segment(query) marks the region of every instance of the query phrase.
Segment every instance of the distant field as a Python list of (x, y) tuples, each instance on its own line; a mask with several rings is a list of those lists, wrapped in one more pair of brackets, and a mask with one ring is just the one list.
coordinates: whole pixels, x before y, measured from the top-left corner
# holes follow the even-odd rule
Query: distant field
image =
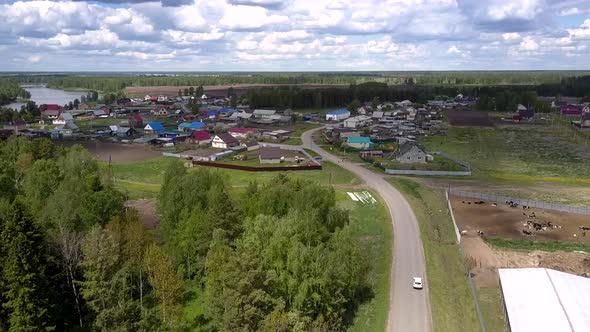
[(434, 136), (424, 137), (421, 141), (429, 151), (443, 151), (451, 154), (460, 159), (470, 162), (473, 167), (474, 178), (489, 181), (517, 181), (529, 182), (538, 181), (579, 184), (583, 183), (590, 184), (590, 140), (574, 139), (574, 133), (568, 128), (546, 125), (524, 126), (513, 125), (496, 128), (477, 128), (471, 127), (461, 128), (449, 127), (447, 136)]
[[(216, 96), (224, 96), (230, 87), (233, 88), (235, 93), (239, 95), (245, 94), (249, 90), (267, 87), (274, 87), (283, 85), (286, 86), (298, 86), (306, 89), (310, 89), (345, 86), (340, 84), (321, 84), (314, 83), (310, 84), (235, 84), (213, 85), (209, 85), (203, 86), (205, 93), (210, 93)], [(195, 88), (199, 85), (195, 85), (191, 86), (129, 86), (124, 89), (125, 95), (131, 97), (143, 97), (147, 94), (152, 95), (156, 95), (177, 96), (179, 89), (183, 91), (187, 88), (191, 87)]]

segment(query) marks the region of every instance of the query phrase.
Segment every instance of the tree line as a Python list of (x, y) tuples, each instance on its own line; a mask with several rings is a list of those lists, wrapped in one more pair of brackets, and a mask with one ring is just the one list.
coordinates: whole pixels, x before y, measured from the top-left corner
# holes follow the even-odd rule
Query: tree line
[(0, 78), (0, 106), (10, 103), (14, 101), (18, 98), (26, 99), (30, 98), (30, 93), (21, 87), (17, 82), (13, 80), (5, 79)]
[(211, 85), (244, 84), (284, 84), (288, 85), (303, 84), (325, 84), (340, 85), (359, 84), (373, 81), (396, 85), (405, 84), (438, 85), (520, 85), (559, 84), (561, 80), (568, 77), (588, 75), (590, 72), (568, 71), (451, 71), (444, 72), (414, 71), (403, 72), (386, 71), (382, 72), (344, 72), (322, 73), (307, 72), (243, 73), (183, 73), (164, 75), (135, 74), (123, 75), (105, 75), (101, 74), (91, 75), (86, 74), (82, 75), (11, 75), (10, 78), (20, 83), (47, 83), (49, 87), (64, 88), (81, 88), (106, 92), (117, 92), (129, 86), (188, 86)]
[[(158, 202), (161, 224), (157, 230), (146, 231), (137, 210), (125, 207), (126, 196), (116, 189), (108, 165), (100, 166), (82, 146), (65, 148), (45, 139), (31, 140), (20, 137), (12, 137), (0, 143), (0, 256), (0, 331), (189, 331), (342, 331), (351, 323), (358, 305), (373, 296), (366, 277), (369, 269), (366, 255), (368, 248), (352, 234), (347, 211), (336, 207), (334, 190), (311, 182), (296, 180), (280, 175), (263, 184), (251, 182), (242, 194), (232, 194), (226, 180), (220, 175), (204, 169), (188, 172), (177, 159), (166, 169)], [(195, 284), (201, 295), (203, 313), (193, 321), (187, 320), (183, 312)]]
[(114, 187), (108, 172), (104, 172), (86, 150), (80, 146), (65, 148), (55, 145), (46, 139), (30, 140), (20, 137), (13, 137), (0, 144), (0, 253), (3, 258), (0, 262), (0, 331), (71, 331), (75, 330), (118, 331), (174, 331), (178, 322), (173, 318), (179, 306), (183, 280), (176, 275), (176, 269), (172, 259), (140, 223), (137, 211), (123, 207), (126, 197)]

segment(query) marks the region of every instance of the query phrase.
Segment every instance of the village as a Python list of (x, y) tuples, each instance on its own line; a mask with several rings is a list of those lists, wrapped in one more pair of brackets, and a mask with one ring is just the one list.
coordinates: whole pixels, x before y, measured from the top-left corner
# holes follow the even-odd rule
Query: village
[[(358, 155), (362, 161), (373, 163), (390, 174), (441, 175), (470, 175), (470, 165), (441, 151), (427, 151), (419, 142), (419, 137), (445, 135), (446, 120), (453, 125), (492, 125), (487, 113), (473, 110), (477, 99), (459, 94), (454, 98), (431, 100), (424, 104), (415, 103), (409, 100), (373, 103), (366, 102), (355, 109), (345, 108), (323, 112), (297, 112), (292, 110), (252, 109), (245, 102), (230, 109), (231, 97), (222, 95), (212, 96), (205, 94), (198, 96), (155, 96), (147, 95), (143, 98), (121, 98), (111, 105), (99, 104), (93, 107), (83, 103), (71, 111), (55, 104), (41, 105), (41, 122), (29, 125), (22, 120), (4, 124), (0, 136), (22, 135), (31, 138), (43, 137), (67, 141), (100, 141), (124, 144), (144, 145), (160, 150), (164, 154), (201, 162), (221, 162), (250, 167), (263, 164), (276, 164), (273, 166), (321, 166), (317, 160), (301, 148), (300, 134), (304, 129), (325, 126), (322, 132), (323, 142), (345, 155)], [(588, 105), (548, 100), (561, 116), (571, 118), (571, 125), (583, 130), (590, 129), (590, 110)], [(520, 103), (513, 114), (500, 119), (505, 123), (529, 123), (546, 119)]]

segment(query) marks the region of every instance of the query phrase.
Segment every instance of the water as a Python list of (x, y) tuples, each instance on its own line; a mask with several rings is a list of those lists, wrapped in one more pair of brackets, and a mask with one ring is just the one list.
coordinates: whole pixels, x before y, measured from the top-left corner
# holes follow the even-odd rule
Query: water
[[(76, 98), (80, 100), (82, 95), (86, 95), (86, 91), (65, 91), (60, 89), (56, 89), (48, 88), (43, 85), (21, 85), (24, 89), (31, 93), (31, 100), (35, 102), (37, 105), (46, 104), (56, 104), (62, 106), (69, 103), (70, 101), (74, 101)], [(11, 108), (19, 110), (25, 103), (16, 102), (6, 105), (5, 107)]]

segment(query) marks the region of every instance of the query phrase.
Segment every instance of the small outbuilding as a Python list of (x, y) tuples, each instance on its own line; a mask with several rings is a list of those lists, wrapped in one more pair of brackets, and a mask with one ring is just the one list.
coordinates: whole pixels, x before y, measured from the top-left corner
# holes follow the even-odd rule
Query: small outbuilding
[(341, 121), (350, 117), (351, 114), (349, 110), (345, 109), (341, 109), (337, 110), (326, 113), (326, 120), (329, 121)]
[(282, 154), (282, 150), (278, 147), (261, 147), (259, 150), (259, 157), (260, 163), (279, 163), (281, 162)]

